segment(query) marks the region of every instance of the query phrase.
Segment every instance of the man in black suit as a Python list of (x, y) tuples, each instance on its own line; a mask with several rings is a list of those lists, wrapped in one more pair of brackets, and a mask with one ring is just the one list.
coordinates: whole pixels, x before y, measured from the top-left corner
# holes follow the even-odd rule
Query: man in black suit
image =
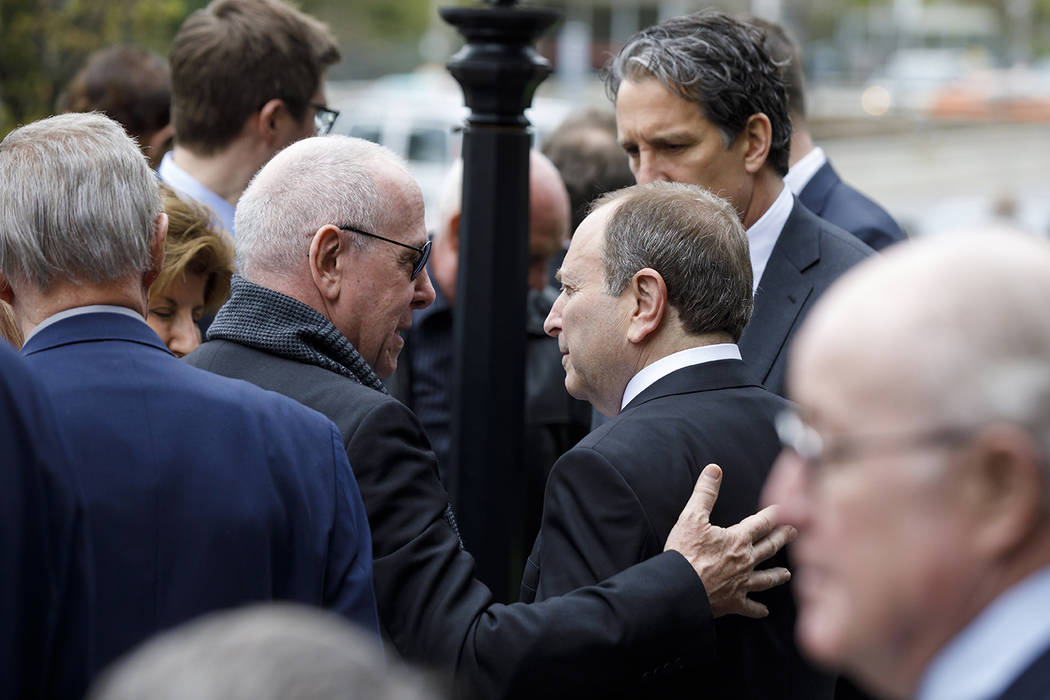
[[(546, 491), (542, 524), (522, 584), (522, 600), (543, 600), (591, 583), (659, 553), (702, 465), (718, 460), (725, 472), (721, 498), (711, 515), (713, 523), (732, 523), (756, 511), (760, 488), (779, 450), (773, 421), (789, 404), (752, 380), (735, 345), (751, 314), (753, 293), (746, 235), (732, 206), (697, 186), (655, 182), (604, 196), (577, 230), (559, 274), (563, 289), (544, 325), (548, 333), (559, 338), (569, 392), (616, 417), (592, 432), (555, 464)], [(723, 617), (710, 623), (703, 633), (717, 640), (705, 655), (681, 655), (674, 675), (620, 690), (636, 697), (693, 697), (699, 677), (709, 697), (756, 698), (831, 697), (833, 682), (803, 663), (793, 645), (794, 607), (789, 595), (774, 590), (766, 599), (771, 615), (759, 621)]]
[[(416, 417), (400, 402), (387, 394), (380, 377), (393, 373), (403, 341), (397, 331), (410, 327), (413, 310), (431, 304), (435, 295), (425, 268), (429, 252), (421, 192), (401, 161), (384, 148), (360, 139), (335, 136), (302, 140), (276, 156), (255, 177), (237, 206), (237, 251), (242, 277), (234, 277), (231, 300), (218, 312), (207, 342), (186, 359), (193, 365), (246, 380), (295, 398), (331, 417), (339, 427), (365, 503), (372, 532), (376, 593), (381, 621), (394, 647), (406, 658), (454, 671), (463, 691), (481, 698), (606, 696), (673, 663), (676, 656), (702, 654), (710, 646), (708, 619), (727, 612), (760, 617), (766, 608), (746, 595), (786, 579), (785, 569), (752, 570), (755, 560), (771, 557), (788, 533), (780, 531), (752, 545), (766, 533), (761, 513), (725, 530), (709, 524), (707, 516), (717, 472), (713, 467), (699, 479), (696, 495), (661, 553), (594, 586), (535, 605), (495, 605), (488, 589), (474, 578), (474, 564), (458, 536), (446, 493), (438, 480), (436, 460)], [(742, 560), (722, 555), (738, 547), (746, 554)]]
[(906, 235), (894, 219), (878, 204), (854, 188), (842, 181), (821, 148), (815, 145), (808, 128), (804, 77), (799, 47), (780, 25), (758, 18), (750, 17), (746, 20), (760, 29), (764, 35), (764, 46), (771, 57), (780, 65), (785, 84), (792, 129), (788, 174), (783, 180), (805, 206), (822, 218), (851, 233), (874, 249), (880, 250), (891, 244), (905, 239)]
[(1044, 309), (1050, 294), (1050, 245), (1030, 235), (1001, 232), (953, 235), (897, 246), (841, 278), (814, 310), (795, 343), (788, 385), (799, 414), (778, 424), (785, 448), (765, 488), (764, 499), (782, 505), (779, 514), (801, 532), (792, 552), (799, 609), (797, 637), (804, 652), (821, 663), (839, 667), (881, 697), (1032, 700), (1050, 697), (1050, 318)]
[(671, 19), (635, 34), (608, 67), (607, 87), (616, 104), (618, 137), (639, 183), (665, 180), (700, 185), (731, 202), (747, 230), (755, 289), (755, 312), (739, 343), (743, 358), (764, 386), (783, 395), (787, 345), (811, 305), (838, 275), (872, 252), (870, 248), (837, 227), (815, 216), (792, 196), (782, 179), (787, 172), (792, 123), (787, 114), (783, 78), (763, 46), (759, 30), (717, 11), (708, 11)]

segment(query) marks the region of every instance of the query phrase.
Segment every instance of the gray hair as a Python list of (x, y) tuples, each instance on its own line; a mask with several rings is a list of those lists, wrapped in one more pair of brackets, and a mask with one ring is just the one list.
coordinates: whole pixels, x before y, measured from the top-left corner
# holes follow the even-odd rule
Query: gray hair
[[(392, 218), (404, 214), (384, 205), (390, 176), (412, 179), (402, 160), (388, 149), (362, 139), (338, 135), (300, 140), (279, 153), (257, 173), (238, 202), (235, 218), (237, 268), (250, 281), (264, 271), (286, 274), (301, 265), (310, 245), (310, 235), (325, 225), (349, 225), (375, 232), (383, 231)], [(371, 239), (353, 235), (351, 245), (366, 246)]]
[(592, 211), (611, 205), (616, 207), (607, 225), (602, 251), (606, 293), (617, 296), (627, 287), (635, 273), (646, 267), (654, 269), (664, 278), (671, 306), (677, 311), (687, 332), (697, 334), (724, 331), (737, 341), (750, 319), (753, 308), (752, 272), (746, 233), (732, 204), (699, 187), (680, 183), (656, 182), (629, 187), (603, 196), (594, 203)]
[(781, 175), (787, 174), (792, 122), (788, 116), (784, 82), (778, 66), (764, 49), (762, 33), (755, 27), (734, 19), (721, 11), (706, 10), (694, 14), (670, 19), (636, 33), (606, 68), (605, 79), (607, 92), (614, 101), (622, 81), (655, 78), (676, 94), (698, 106), (705, 117), (718, 128), (727, 149), (743, 130), (752, 114), (763, 113), (769, 118), (772, 128), (772, 140), (767, 161)]
[(64, 114), (32, 123), (10, 132), (0, 144), (0, 268), (5, 276), (32, 284), (42, 290), (56, 278), (99, 283), (143, 272), (150, 267), (150, 245), (161, 206), (156, 179), (139, 148), (118, 123), (98, 113)]
[(384, 658), (377, 639), (368, 636), (333, 614), (293, 604), (257, 605), (235, 611), (216, 613), (183, 625), (154, 638), (109, 668), (92, 689), (89, 700), (286, 700), (437, 700), (440, 696), (427, 678)]

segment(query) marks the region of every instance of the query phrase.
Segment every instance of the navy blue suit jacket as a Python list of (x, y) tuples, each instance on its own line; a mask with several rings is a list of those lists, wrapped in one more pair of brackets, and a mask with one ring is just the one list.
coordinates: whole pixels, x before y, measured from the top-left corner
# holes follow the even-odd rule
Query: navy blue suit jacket
[(875, 250), (880, 250), (893, 243), (907, 239), (906, 235), (894, 219), (878, 204), (843, 181), (828, 161), (824, 163), (798, 195), (802, 203), (816, 215), (851, 233)]
[(1026, 668), (996, 700), (1045, 700), (1050, 697), (1050, 647), (1048, 647)]
[(756, 291), (754, 313), (739, 342), (741, 355), (755, 376), (767, 389), (784, 396), (788, 349), (794, 334), (817, 299), (847, 269), (873, 253), (872, 249), (851, 235), (813, 214), (796, 199), (791, 212), (777, 240)]
[(0, 698), (77, 698), (83, 695), (89, 678), (91, 650), (89, 633), (92, 626), (90, 561), (84, 524), (82, 498), (50, 406), (22, 359), (0, 339)]
[(255, 601), (286, 599), (330, 608), (378, 633), (369, 531), (362, 502), (337, 429), (329, 420), (289, 399), (242, 382), (203, 372), (175, 359), (145, 322), (116, 313), (92, 313), (66, 318), (44, 328), (28, 340), (22, 351), (49, 394), (68, 442), (83, 490), (95, 568), (95, 669), (99, 668), (153, 633), (203, 613)]

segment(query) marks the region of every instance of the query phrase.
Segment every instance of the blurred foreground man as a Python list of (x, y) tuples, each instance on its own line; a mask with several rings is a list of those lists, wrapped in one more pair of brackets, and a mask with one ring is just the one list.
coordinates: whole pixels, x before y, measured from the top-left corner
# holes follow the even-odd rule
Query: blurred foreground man
[(762, 35), (756, 28), (733, 19), (718, 11), (710, 10), (666, 21), (633, 35), (607, 70), (607, 89), (614, 98), (619, 139), (638, 182), (671, 181), (699, 185), (732, 203), (748, 233), (756, 310), (738, 345), (744, 360), (762, 385), (783, 396), (788, 346), (794, 332), (812, 304), (841, 273), (873, 251), (853, 236), (814, 215), (794, 197), (782, 178), (788, 173), (791, 126), (781, 73), (762, 45)]
[(93, 566), (94, 595), (87, 601), (95, 618), (83, 654), (95, 671), (155, 632), (206, 612), (258, 600), (287, 599), (329, 608), (378, 633), (378, 625), (372, 581), (370, 539), (363, 506), (335, 426), (319, 414), (281, 396), (194, 369), (177, 360), (145, 322), (149, 287), (161, 269), (167, 225), (154, 175), (136, 145), (114, 121), (94, 113), (61, 115), (15, 129), (0, 144), (0, 292), (10, 304), (26, 337), (22, 352), (54, 407), (72, 456), (71, 465), (82, 487)]
[[(191, 364), (284, 393), (330, 416), (339, 427), (362, 491), (372, 529), (376, 588), (381, 620), (394, 645), (406, 658), (455, 671), (463, 692), (479, 698), (608, 696), (703, 646), (710, 617), (731, 613), (762, 615), (766, 608), (745, 596), (786, 579), (785, 569), (751, 570), (781, 547), (789, 533), (781, 530), (766, 537), (768, 512), (724, 530), (707, 521), (717, 488), (717, 469), (712, 468), (698, 481), (697, 494), (659, 554), (594, 586), (535, 605), (496, 605), (489, 590), (474, 578), (474, 563), (460, 540), (429, 442), (412, 411), (388, 394), (381, 380), (396, 370), (404, 330), (411, 326), (413, 310), (427, 307), (435, 297), (426, 269), (429, 252), (421, 191), (401, 161), (388, 150), (361, 139), (335, 136), (302, 140), (276, 156), (257, 175), (238, 204), (236, 248), (242, 277), (234, 276), (231, 298), (217, 315), (207, 342), (187, 358)], [(724, 557), (723, 551), (741, 546), (744, 557)]]
[(765, 488), (764, 499), (781, 505), (783, 518), (801, 532), (792, 553), (799, 610), (798, 641), (814, 660), (841, 668), (870, 689), (888, 697), (927, 700), (1032, 700), (1050, 697), (1050, 315), (1050, 249), (1044, 241), (1011, 233), (945, 237), (897, 247), (846, 276), (815, 310), (796, 342), (788, 386), (800, 412), (783, 416), (778, 427), (786, 448)]
[[(751, 272), (746, 235), (732, 206), (700, 188), (681, 184), (655, 183), (621, 190), (596, 200), (594, 209), (577, 230), (559, 273), (563, 288), (546, 321), (546, 330), (559, 339), (568, 391), (615, 418), (596, 429), (556, 462), (546, 489), (541, 530), (528, 561), (522, 587), (522, 601), (542, 600), (597, 581), (659, 552), (703, 465), (716, 460), (724, 467), (724, 483), (711, 519), (719, 524), (736, 522), (756, 511), (760, 490), (780, 449), (773, 421), (789, 404), (751, 379), (736, 344), (752, 310)], [(673, 666), (622, 693), (639, 697), (696, 697), (698, 681), (705, 696), (719, 698), (831, 698), (834, 679), (817, 673), (799, 657), (793, 642), (794, 608), (789, 592), (781, 588), (762, 597), (771, 614), (760, 621), (734, 617), (708, 620), (702, 638), (707, 645), (697, 654), (682, 654)], [(708, 596), (714, 601), (719, 593), (709, 588)]]

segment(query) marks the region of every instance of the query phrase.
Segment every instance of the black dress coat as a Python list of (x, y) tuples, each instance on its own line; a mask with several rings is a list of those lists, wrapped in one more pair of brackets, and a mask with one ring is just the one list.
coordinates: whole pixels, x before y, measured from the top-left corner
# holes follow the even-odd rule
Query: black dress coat
[[(541, 530), (530, 556), (522, 586), (522, 600), (544, 600), (580, 586), (591, 584), (660, 552), (704, 465), (713, 462), (723, 467), (723, 483), (710, 520), (715, 524), (727, 527), (756, 512), (761, 488), (780, 449), (773, 418), (788, 405), (786, 401), (757, 385), (740, 360), (718, 360), (679, 369), (659, 379), (631, 401), (620, 414), (591, 433), (555, 463), (547, 489)], [(710, 646), (700, 655), (681, 654), (667, 673), (620, 689), (622, 696), (634, 697), (752, 698), (756, 700), (795, 698), (810, 700), (832, 697), (833, 681), (801, 660), (794, 643), (795, 607), (787, 585), (754, 597), (767, 605), (771, 615), (760, 621), (733, 615), (717, 619), (705, 630)], [(769, 564), (787, 566), (782, 553)]]
[(688, 562), (676, 552), (661, 554), (596, 586), (535, 605), (494, 605), (490, 591), (474, 577), (474, 563), (444, 516), (448, 497), (438, 478), (436, 460), (416, 417), (398, 400), (323, 368), (286, 359), (228, 341), (212, 339), (186, 358), (192, 365), (225, 375), (240, 378), (296, 399), (330, 417), (339, 428), (367, 510), (373, 538), (374, 572), (381, 623), (398, 651), (407, 659), (456, 671), (461, 693), (487, 699), (506, 698), (607, 697), (683, 653), (702, 653), (711, 614), (701, 582)]

